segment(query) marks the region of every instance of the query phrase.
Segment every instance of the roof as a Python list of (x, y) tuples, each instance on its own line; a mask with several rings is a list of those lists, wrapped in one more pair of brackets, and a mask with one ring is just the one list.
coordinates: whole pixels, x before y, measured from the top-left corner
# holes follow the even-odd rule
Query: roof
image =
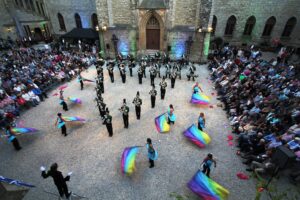
[(139, 7), (141, 9), (161, 9), (161, 8), (165, 9), (167, 8), (165, 4), (164, 0), (143, 0)]
[(99, 37), (98, 32), (93, 29), (89, 28), (75, 28), (73, 29), (69, 32), (61, 36), (63, 38), (82, 39), (98, 39)]

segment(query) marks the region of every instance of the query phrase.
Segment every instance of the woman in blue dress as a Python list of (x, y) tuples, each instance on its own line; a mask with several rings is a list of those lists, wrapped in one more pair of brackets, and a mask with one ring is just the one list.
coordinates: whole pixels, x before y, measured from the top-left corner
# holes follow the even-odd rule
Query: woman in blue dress
[(196, 83), (193, 87), (193, 93), (195, 94), (201, 92), (199, 91), (203, 92), (203, 91), (198, 82), (196, 82)]
[(152, 144), (152, 140), (149, 138), (147, 138), (147, 142), (146, 147), (148, 151), (148, 156), (150, 165), (149, 168), (153, 168), (154, 166), (154, 160), (157, 160), (158, 155), (154, 148)]
[(176, 119), (176, 115), (174, 113), (174, 109), (172, 104), (170, 104), (170, 105), (167, 112), (168, 116), (168, 124), (175, 124)]
[(198, 129), (202, 131), (203, 131), (203, 130), (205, 127), (205, 120), (204, 113), (200, 113), (200, 115), (198, 119)]
[(65, 121), (62, 117), (62, 115), (63, 114), (59, 113), (56, 115), (58, 116), (56, 122), (55, 121), (55, 126), (58, 126), (56, 127), (61, 128), (61, 133), (65, 136), (67, 136), (67, 130), (65, 125)]
[(11, 126), (7, 125), (6, 127), (5, 134), (7, 137), (9, 142), (13, 144), (14, 148), (18, 151), (21, 150), (20, 144), (19, 143), (17, 139), (15, 134), (11, 131)]
[(68, 107), (64, 99), (63, 92), (63, 90), (60, 90), (59, 104), (63, 106), (63, 110), (66, 111), (68, 111)]
[(216, 162), (213, 158), (213, 156), (210, 152), (204, 160), (203, 159), (202, 165), (203, 163), (203, 168), (202, 172), (205, 174), (206, 174), (207, 177), (209, 177), (211, 169), (212, 164), (214, 163), (214, 167), (216, 167)]

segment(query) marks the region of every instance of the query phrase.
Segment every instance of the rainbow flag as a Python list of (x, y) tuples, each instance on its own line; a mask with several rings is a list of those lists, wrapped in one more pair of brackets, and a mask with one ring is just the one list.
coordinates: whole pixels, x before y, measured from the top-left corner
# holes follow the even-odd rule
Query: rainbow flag
[(69, 86), (66, 84), (64, 85), (63, 85), (59, 87), (58, 86), (58, 90), (63, 90)]
[(121, 160), (121, 170), (123, 174), (131, 175), (135, 170), (135, 162), (136, 156), (139, 150), (139, 148), (135, 146), (136, 147), (128, 147), (124, 149)]
[(74, 103), (78, 104), (82, 104), (82, 102), (79, 98), (73, 97), (68, 97), (68, 100)]
[(155, 118), (155, 123), (157, 131), (161, 133), (168, 132), (170, 131), (170, 126), (167, 122), (167, 118), (166, 118), (165, 114), (161, 114), (161, 115)]
[(202, 131), (200, 131), (193, 123), (184, 133), (184, 135), (190, 140), (201, 148), (203, 148), (211, 142), (211, 139), (208, 134)]
[(210, 98), (207, 96), (201, 93), (194, 93), (192, 96), (191, 100), (190, 102), (194, 104), (198, 104), (205, 105), (209, 104)]
[(13, 127), (15, 128), (11, 128), (11, 132), (17, 134), (24, 134), (32, 132), (36, 132), (38, 130), (34, 128), (17, 127)]
[(77, 121), (81, 121), (82, 122), (87, 120), (84, 119), (79, 117), (73, 116), (75, 117), (62, 116), (63, 119), (67, 122)]
[(224, 200), (228, 198), (229, 192), (228, 190), (224, 188), (220, 185), (209, 178), (199, 170), (198, 171), (190, 181), (188, 182), (187, 187), (204, 200)]

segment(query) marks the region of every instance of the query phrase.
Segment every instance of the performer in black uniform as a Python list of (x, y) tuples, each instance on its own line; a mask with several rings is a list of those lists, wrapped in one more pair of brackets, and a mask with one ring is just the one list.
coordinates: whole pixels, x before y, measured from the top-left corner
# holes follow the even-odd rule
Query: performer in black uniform
[(104, 92), (104, 81), (103, 77), (104, 79), (103, 74), (99, 74), (97, 78), (98, 79), (97, 82), (97, 88), (98, 86), (103, 94)]
[(169, 78), (168, 77), (170, 78), (171, 74), (171, 67), (170, 63), (167, 63), (165, 67), (166, 67), (166, 71), (165, 78)]
[(165, 77), (163, 77), (162, 80), (159, 85), (161, 86), (161, 90), (160, 88), (161, 92), (161, 99), (163, 100), (165, 96), (166, 91), (167, 83), (165, 80)]
[(128, 128), (129, 124), (129, 108), (126, 104), (126, 99), (123, 99), (123, 104), (121, 108), (119, 109), (122, 113), (123, 114), (124, 128)]
[(155, 107), (155, 103), (157, 92), (155, 89), (155, 85), (152, 86), (152, 91), (151, 89), (149, 93), (151, 96), (151, 107), (154, 108)]
[(133, 101), (132, 103), (135, 104), (136, 116), (138, 120), (140, 119), (141, 111), (142, 100), (141, 99), (139, 96), (140, 96), (139, 92), (137, 92), (136, 96)]
[(156, 74), (157, 73), (159, 78), (161, 78), (160, 70), (160, 66), (161, 67), (159, 63), (156, 63), (155, 66), (156, 70)]
[(103, 124), (105, 124), (109, 133), (109, 137), (112, 137), (113, 135), (112, 119), (112, 117), (113, 116), (109, 115), (109, 111), (107, 107), (106, 110), (106, 115), (105, 113)]
[(122, 83), (125, 83), (126, 81), (126, 76), (125, 65), (122, 63), (120, 66), (120, 70), (122, 81)]
[(139, 84), (142, 84), (143, 72), (141, 65), (138, 70), (138, 74)]
[(189, 68), (189, 74), (187, 76), (189, 82), (192, 77), (193, 82), (194, 80), (195, 82), (195, 77), (197, 77), (197, 75), (195, 75), (196, 67), (195, 68), (194, 63), (192, 63), (192, 64)]
[(114, 71), (113, 73), (114, 67), (114, 63), (112, 62), (111, 61), (107, 67), (110, 78), (112, 83), (114, 83)]
[(150, 71), (149, 69), (150, 74), (151, 84), (149, 85), (154, 85), (154, 80), (156, 76), (156, 70), (154, 66), (151, 66)]
[(41, 176), (45, 179), (49, 177), (50, 176), (52, 177), (61, 197), (65, 196), (68, 200), (69, 198), (72, 193), (68, 191), (67, 183), (65, 182), (70, 180), (70, 175), (73, 173), (68, 173), (68, 176), (64, 177), (63, 178), (62, 172), (58, 171), (58, 167), (57, 163), (53, 163), (55, 164), (52, 164), (49, 171), (47, 172), (45, 172), (45, 167), (42, 166), (40, 169), (42, 171)]
[(173, 71), (171, 75), (171, 88), (174, 88), (175, 84), (176, 76), (177, 78), (176, 70), (173, 70)]

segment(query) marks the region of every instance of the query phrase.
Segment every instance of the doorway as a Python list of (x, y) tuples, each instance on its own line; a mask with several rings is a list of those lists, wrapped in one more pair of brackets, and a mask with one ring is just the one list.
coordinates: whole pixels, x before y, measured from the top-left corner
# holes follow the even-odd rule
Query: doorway
[(156, 16), (151, 16), (147, 23), (146, 30), (146, 49), (160, 50), (160, 30), (159, 21), (154, 17)]

